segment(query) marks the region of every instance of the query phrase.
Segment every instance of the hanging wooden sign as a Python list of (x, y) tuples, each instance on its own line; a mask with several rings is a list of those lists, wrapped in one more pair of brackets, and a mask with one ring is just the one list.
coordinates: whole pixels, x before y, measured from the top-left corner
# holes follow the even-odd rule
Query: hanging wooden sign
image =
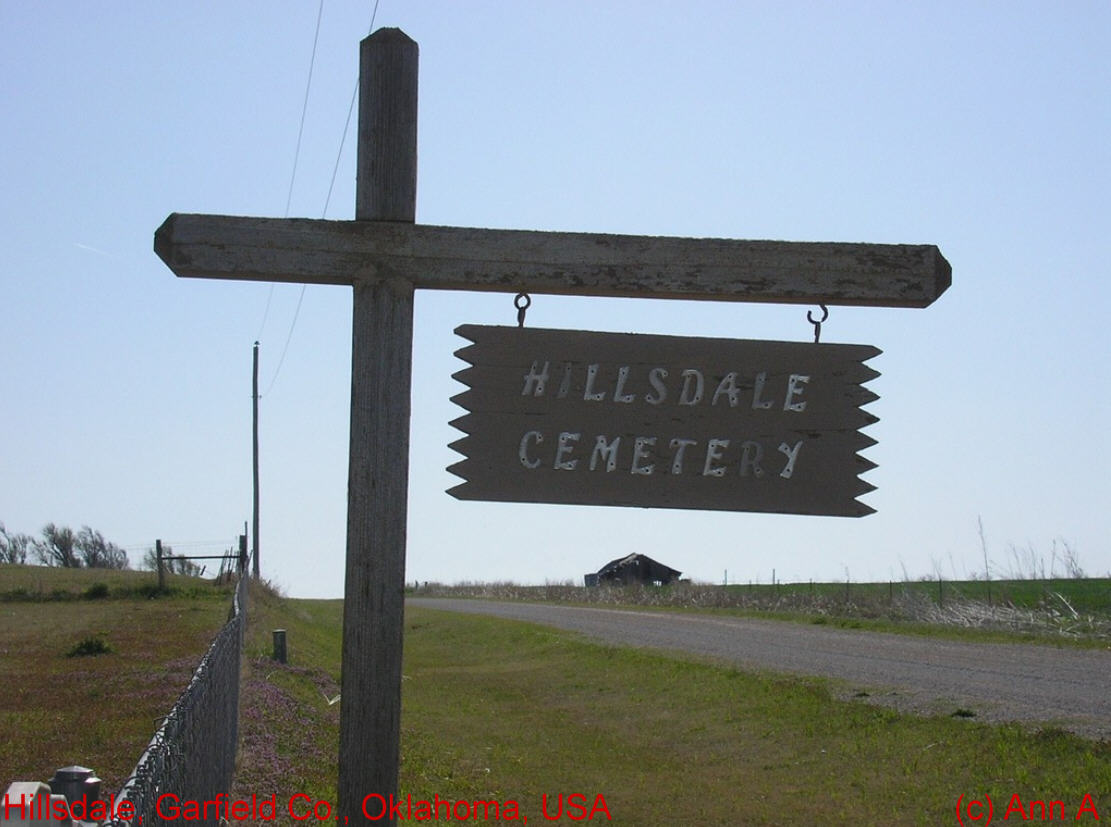
[(453, 376), (469, 388), (452, 399), (469, 413), (451, 423), (467, 435), (450, 446), (466, 457), (448, 469), (466, 481), (448, 491), (458, 499), (859, 516), (875, 511), (855, 498), (875, 488), (858, 477), (876, 465), (857, 453), (876, 442), (858, 430), (878, 420), (860, 407), (879, 397), (861, 386), (879, 374), (862, 363), (881, 353), (873, 346), (700, 338), (467, 325), (454, 332), (474, 343), (455, 354), (472, 365)]

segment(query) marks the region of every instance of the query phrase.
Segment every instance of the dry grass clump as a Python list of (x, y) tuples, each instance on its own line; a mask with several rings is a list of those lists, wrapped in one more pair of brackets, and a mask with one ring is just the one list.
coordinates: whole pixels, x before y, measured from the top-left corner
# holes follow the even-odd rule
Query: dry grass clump
[[(523, 586), (508, 582), (455, 584), (424, 583), (411, 592), (416, 596), (551, 602), (618, 607), (631, 606), (699, 610), (725, 610), (848, 625), (864, 620), (906, 625), (919, 624), (1040, 636), (1111, 639), (1111, 584), (1087, 580), (1074, 582), (1083, 585), (1087, 592), (1103, 593), (1103, 611), (1079, 610), (1073, 606), (1079, 600), (1066, 594), (1070, 581), (1051, 581), (1056, 590), (1029, 580), (1011, 588), (1015, 599), (1009, 598), (1006, 581), (995, 583), (995, 599), (985, 598), (983, 582), (906, 581), (901, 583), (816, 583), (724, 586), (684, 582), (664, 587), (639, 585), (586, 587), (554, 582), (540, 586)], [(1094, 605), (1090, 594), (1084, 593), (1084, 606)]]

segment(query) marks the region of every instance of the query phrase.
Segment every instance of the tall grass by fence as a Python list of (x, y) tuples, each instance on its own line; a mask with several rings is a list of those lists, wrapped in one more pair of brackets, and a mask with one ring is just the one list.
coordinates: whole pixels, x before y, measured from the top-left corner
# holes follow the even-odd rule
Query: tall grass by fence
[[(242, 568), (228, 622), (222, 627), (197, 668), (189, 684), (162, 723), (117, 796), (118, 803), (126, 801), (133, 805), (135, 816), (105, 823), (115, 827), (161, 823), (157, 805), (162, 798), (162, 812), (169, 815), (171, 805), (210, 801), (229, 790), (233, 777), (237, 747), (240, 665), (246, 621), (248, 577)], [(221, 814), (211, 807), (209, 812), (188, 823), (216, 825)]]
[(422, 596), (579, 603), (607, 606), (648, 606), (678, 608), (735, 610), (811, 617), (813, 622), (826, 622), (827, 618), (863, 618), (889, 621), (936, 624), (1034, 634), (1111, 637), (1111, 577), (1066, 580), (1018, 581), (912, 581), (880, 583), (834, 583), (742, 584), (723, 586), (685, 582), (662, 587), (641, 585), (585, 587), (565, 584), (526, 587), (511, 583), (422, 584), (410, 593)]

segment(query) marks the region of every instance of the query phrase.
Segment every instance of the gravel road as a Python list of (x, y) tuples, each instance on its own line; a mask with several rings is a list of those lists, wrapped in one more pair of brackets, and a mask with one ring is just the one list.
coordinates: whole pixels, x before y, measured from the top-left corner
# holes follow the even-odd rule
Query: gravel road
[(1017, 721), (1040, 726), (1058, 726), (1092, 738), (1111, 740), (1111, 650), (1080, 650), (1030, 644), (989, 644), (956, 642), (934, 638), (827, 628), (822, 626), (746, 618), (457, 599), (408, 598), (407, 605), (528, 621), (570, 630), (607, 643), (669, 650), (720, 660), (747, 668), (835, 679), (841, 698), (860, 698), (909, 712), (950, 714), (959, 709), (974, 711), (976, 720)]

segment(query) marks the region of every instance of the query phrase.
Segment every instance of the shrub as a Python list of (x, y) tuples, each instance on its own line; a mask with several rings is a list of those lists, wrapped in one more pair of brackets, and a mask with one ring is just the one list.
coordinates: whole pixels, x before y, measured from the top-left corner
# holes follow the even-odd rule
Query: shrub
[(66, 653), (67, 657), (93, 656), (110, 653), (112, 649), (103, 639), (97, 636), (84, 638)]

